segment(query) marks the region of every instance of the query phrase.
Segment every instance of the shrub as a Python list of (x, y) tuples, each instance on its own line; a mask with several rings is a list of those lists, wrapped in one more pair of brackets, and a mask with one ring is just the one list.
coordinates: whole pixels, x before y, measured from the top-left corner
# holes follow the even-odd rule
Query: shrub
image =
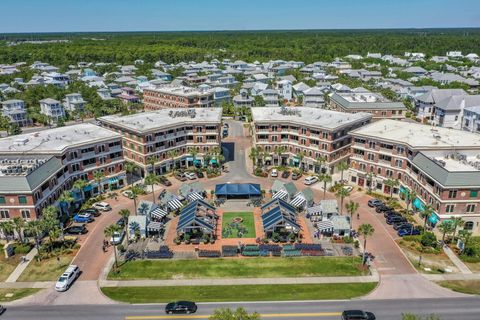
[(406, 235), (408, 236), (404, 236), (403, 239), (405, 241), (409, 241), (416, 242), (420, 243), (421, 241), (422, 236), (420, 235)]
[(14, 253), (17, 254), (26, 254), (30, 251), (32, 247), (31, 244), (27, 243), (17, 243), (13, 245)]
[(425, 247), (429, 247), (436, 248), (437, 246), (437, 241), (436, 237), (433, 232), (425, 232), (421, 237), (421, 244)]
[(350, 236), (347, 236), (343, 237), (343, 239), (344, 243), (348, 244), (353, 243), (353, 238), (349, 237)]

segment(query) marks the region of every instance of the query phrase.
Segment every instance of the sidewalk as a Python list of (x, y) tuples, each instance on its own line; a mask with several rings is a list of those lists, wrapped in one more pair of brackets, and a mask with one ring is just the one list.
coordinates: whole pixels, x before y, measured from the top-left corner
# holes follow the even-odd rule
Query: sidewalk
[(480, 273), (475, 273), (465, 274), (457, 273), (455, 274), (422, 274), (422, 276), (431, 281), (438, 281), (459, 280), (463, 280), (467, 281), (472, 280), (480, 280)]
[(50, 288), (54, 286), (55, 282), (51, 281), (40, 281), (38, 282), (0, 282), (0, 288), (22, 289), (25, 288), (36, 288), (41, 289)]
[(460, 271), (463, 274), (472, 274), (472, 271), (462, 262), (458, 257), (448, 246), (444, 246), (443, 249), (444, 252), (452, 262)]
[(15, 269), (9, 276), (6, 280), (5, 282), (9, 283), (16, 282), (17, 280), (30, 263), (35, 257), (39, 251), (35, 248), (33, 248), (26, 256), (26, 261), (24, 262), (20, 262)]

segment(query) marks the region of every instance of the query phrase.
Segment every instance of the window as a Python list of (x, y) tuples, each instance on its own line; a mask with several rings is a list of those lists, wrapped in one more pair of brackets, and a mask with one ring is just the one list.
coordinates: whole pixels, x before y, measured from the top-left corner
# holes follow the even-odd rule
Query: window
[(375, 159), (375, 158), (374, 154), (369, 153), (368, 156), (368, 160), (370, 161), (374, 161)]
[(18, 200), (20, 204), (27, 204), (27, 200), (26, 196), (18, 196)]
[[(471, 190), (470, 193), (470, 197), (477, 197), (478, 195), (478, 190)], [(1, 200), (0, 198), (0, 202), (1, 204)]]
[(447, 205), (446, 206), (446, 213), (452, 213), (454, 211), (455, 205), (451, 204)]
[(21, 210), (21, 214), (23, 219), (30, 219), (30, 210)]
[(6, 202), (5, 196), (0, 196), (0, 204), (5, 204)]
[(450, 190), (448, 196), (448, 198), (456, 198), (457, 196), (457, 190)]
[(397, 167), (401, 168), (403, 164), (403, 161), (401, 160), (396, 160), (395, 163), (396, 167)]
[(9, 213), (9, 211), (7, 210), (0, 210), (0, 218), (3, 219), (8, 219), (10, 218)]
[(475, 206), (476, 208), (475, 204), (468, 204), (466, 208), (466, 212), (468, 213), (472, 213), (475, 212)]
[(466, 223), (465, 221), (464, 228), (462, 229), (467, 230), (473, 230), (474, 222), (470, 221), (467, 221)]

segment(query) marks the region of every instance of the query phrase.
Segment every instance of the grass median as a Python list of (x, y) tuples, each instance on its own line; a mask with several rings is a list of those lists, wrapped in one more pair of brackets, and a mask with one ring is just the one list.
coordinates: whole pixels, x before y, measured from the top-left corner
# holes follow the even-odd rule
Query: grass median
[(187, 279), (210, 278), (257, 278), (280, 277), (341, 276), (357, 276), (366, 275), (358, 267), (361, 261), (359, 257), (297, 257), (293, 258), (257, 258), (235, 259), (212, 259), (172, 260), (162, 261), (146, 260), (130, 261), (121, 266), (119, 271), (110, 273), (108, 278), (112, 280), (161, 279)]
[(437, 282), (439, 285), (457, 292), (468, 294), (480, 295), (480, 280), (470, 280), (466, 281), (462, 280), (450, 280), (448, 281), (443, 281)]
[(20, 276), (17, 281), (21, 282), (40, 281), (53, 281), (57, 279), (65, 270), (69, 266), (75, 255), (75, 251), (71, 253), (65, 254), (58, 256), (61, 258), (57, 261), (57, 257), (45, 258), (39, 261), (35, 260), (31, 261), (30, 263)]
[(27, 288), (17, 289), (2, 288), (1, 290), (0, 288), (0, 302), (7, 302), (17, 300), (33, 294), (38, 292), (40, 289)]
[(349, 299), (365, 295), (371, 291), (376, 287), (376, 283), (343, 283), (341, 284), (320, 284), (254, 285), (212, 286), (187, 286), (165, 287), (106, 287), (102, 288), (103, 293), (114, 300), (129, 303), (164, 303), (179, 300), (189, 300), (197, 302), (217, 302), (240, 301), (281, 301), (304, 300), (320, 300)]

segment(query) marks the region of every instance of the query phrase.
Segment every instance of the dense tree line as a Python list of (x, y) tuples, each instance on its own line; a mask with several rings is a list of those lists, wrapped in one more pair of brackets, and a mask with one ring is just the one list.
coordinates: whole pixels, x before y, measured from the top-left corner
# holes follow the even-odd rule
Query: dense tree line
[[(336, 57), (343, 56), (354, 53), (364, 55), (368, 52), (376, 52), (402, 55), (406, 51), (423, 52), (429, 55), (442, 55), (451, 50), (459, 50), (465, 53), (478, 52), (480, 45), (480, 29), (432, 29), (416, 30), (368, 30), (294, 31), (203, 32), (111, 33), (28, 34), (0, 35), (0, 62), (5, 63), (40, 60), (64, 67), (79, 61), (96, 62), (113, 62), (123, 64), (133, 63), (138, 58), (150, 63), (160, 59), (168, 63), (176, 63), (182, 61), (229, 58), (242, 59), (247, 61), (276, 59), (299, 60), (309, 63), (321, 60), (329, 61)], [(23, 44), (15, 46), (6, 46), (6, 41), (30, 40), (67, 39), (71, 42), (39, 45)]]

